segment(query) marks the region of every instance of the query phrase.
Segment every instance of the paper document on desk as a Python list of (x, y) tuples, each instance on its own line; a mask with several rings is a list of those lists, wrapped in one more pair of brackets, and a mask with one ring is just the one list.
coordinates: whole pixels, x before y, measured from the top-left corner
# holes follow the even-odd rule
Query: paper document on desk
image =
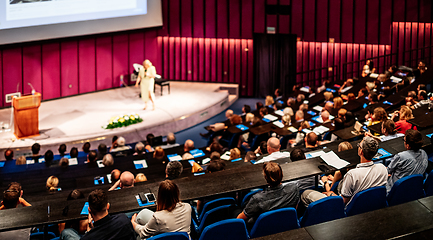
[(298, 132), (298, 129), (294, 128), (296, 127), (291, 126), (287, 128), (287, 129), (293, 133), (294, 133)]
[(344, 93), (351, 89), (353, 86), (349, 86), (344, 88), (341, 90), (341, 93)]
[(284, 114), (282, 110), (278, 110), (274, 112), (276, 114), (280, 116), (283, 116)]
[(278, 117), (268, 114), (263, 117), (271, 121), (274, 121), (278, 119)]
[(104, 168), (105, 166), (102, 161), (103, 160), (100, 160), (96, 161), (96, 162), (99, 168)]
[(326, 153), (322, 150), (318, 150), (320, 151), (315, 151), (306, 153), (305, 155), (307, 159), (317, 157), (322, 155)]
[(329, 165), (336, 168), (336, 169), (340, 169), (350, 164), (346, 161), (341, 159), (332, 151), (329, 152), (321, 155), (319, 156)]
[(372, 73), (368, 76), (372, 78), (377, 78), (379, 75), (380, 74)]
[(314, 106), (313, 109), (319, 112), (321, 112), (323, 108), (324, 107), (322, 107), (318, 105), (319, 106)]
[(300, 91), (307, 93), (311, 92), (310, 91), (309, 87), (304, 87), (306, 86), (302, 87), (301, 86)]
[(399, 83), (403, 80), (400, 78), (398, 78), (394, 76), (390, 76), (392, 77), (390, 78), (393, 83)]
[(78, 161), (77, 158), (70, 158), (69, 161), (69, 166), (76, 165), (78, 165)]
[(274, 125), (280, 128), (283, 128), (284, 126), (284, 124), (280, 121), (277, 121), (273, 122)]
[(32, 164), (36, 163), (35, 162), (35, 160), (33, 159), (31, 160), (27, 160), (26, 163), (27, 165)]
[(230, 152), (228, 151), (226, 151), (223, 155), (222, 154), (220, 158), (223, 160), (229, 160), (230, 158)]
[(169, 160), (170, 161), (180, 161), (182, 160), (182, 156), (181, 156), (177, 154), (170, 154), (172, 155), (167, 155), (167, 157)]
[(319, 126), (313, 129), (313, 132), (317, 134), (318, 135), (320, 135), (330, 130), (329, 129), (329, 128), (322, 125), (320, 126)]

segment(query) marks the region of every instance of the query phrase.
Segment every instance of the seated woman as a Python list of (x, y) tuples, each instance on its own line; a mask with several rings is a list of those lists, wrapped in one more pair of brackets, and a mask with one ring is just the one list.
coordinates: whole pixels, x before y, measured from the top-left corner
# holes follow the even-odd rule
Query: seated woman
[(47, 179), (46, 183), (46, 187), (49, 192), (53, 192), (58, 191), (59, 178), (58, 180), (58, 178), (54, 176), (51, 176)]
[(413, 118), (412, 111), (410, 108), (410, 107), (403, 105), (402, 107), (401, 105), (400, 111), (396, 111), (392, 114), (391, 119), (395, 120), (397, 118), (397, 114), (399, 116), (398, 119), (399, 120), (395, 122), (395, 127), (398, 133), (400, 133), (405, 134), (406, 130), (411, 129), (417, 130), (416, 126), (412, 126), (412, 124), (406, 121)]
[(378, 108), (375, 108), (372, 115), (371, 114), (370, 112), (367, 114), (365, 118), (368, 119), (369, 119), (368, 126), (374, 125), (375, 124), (380, 123), (386, 120), (387, 120), (387, 115), (385, 109), (381, 107), (376, 107)]
[[(191, 207), (189, 204), (180, 202), (179, 198), (180, 192), (178, 186), (170, 180), (162, 181), (159, 186), (157, 200), (157, 211), (153, 213), (152, 217), (146, 217), (145, 215), (149, 213), (148, 209), (142, 210), (138, 215), (134, 214), (131, 219), (134, 230), (138, 233), (141, 239), (145, 239), (166, 232), (186, 232), (190, 235), (191, 213)], [(146, 223), (146, 218), (150, 218)]]

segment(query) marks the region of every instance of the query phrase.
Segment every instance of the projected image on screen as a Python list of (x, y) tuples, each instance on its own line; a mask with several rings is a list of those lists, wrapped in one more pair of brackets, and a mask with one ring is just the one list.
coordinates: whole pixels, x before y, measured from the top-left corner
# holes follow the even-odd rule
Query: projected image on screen
[(9, 0), (9, 4), (6, 1), (6, 5), (0, 5), (0, 29), (6, 29), (53, 24), (111, 18), (124, 17), (129, 16), (142, 15), (147, 13), (147, 0), (61, 0)]

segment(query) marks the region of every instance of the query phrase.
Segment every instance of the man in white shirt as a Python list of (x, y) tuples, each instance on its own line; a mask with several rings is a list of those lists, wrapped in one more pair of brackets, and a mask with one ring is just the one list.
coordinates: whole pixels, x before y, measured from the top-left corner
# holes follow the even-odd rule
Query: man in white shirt
[(255, 164), (257, 164), (275, 160), (283, 158), (290, 157), (290, 153), (288, 152), (280, 152), (280, 146), (281, 148), (280, 142), (277, 138), (273, 137), (272, 137), (268, 139), (267, 144), (267, 150), (269, 154), (269, 155), (264, 157), (256, 162)]

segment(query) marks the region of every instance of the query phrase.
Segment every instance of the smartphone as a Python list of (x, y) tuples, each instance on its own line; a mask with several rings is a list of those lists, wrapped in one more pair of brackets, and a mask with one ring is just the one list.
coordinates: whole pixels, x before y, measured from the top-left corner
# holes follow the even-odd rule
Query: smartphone
[(140, 199), (142, 203), (147, 203), (147, 200), (144, 193), (143, 194), (142, 192), (138, 194)]
[(151, 203), (149, 202), (155, 202), (156, 200), (156, 199), (153, 193), (146, 193), (145, 196), (147, 200), (147, 202)]
[(193, 163), (196, 161), (192, 160), (190, 160), (188, 161), (191, 166), (193, 166)]
[(97, 185), (103, 185), (104, 183), (104, 177), (98, 176), (94, 178), (94, 184)]

